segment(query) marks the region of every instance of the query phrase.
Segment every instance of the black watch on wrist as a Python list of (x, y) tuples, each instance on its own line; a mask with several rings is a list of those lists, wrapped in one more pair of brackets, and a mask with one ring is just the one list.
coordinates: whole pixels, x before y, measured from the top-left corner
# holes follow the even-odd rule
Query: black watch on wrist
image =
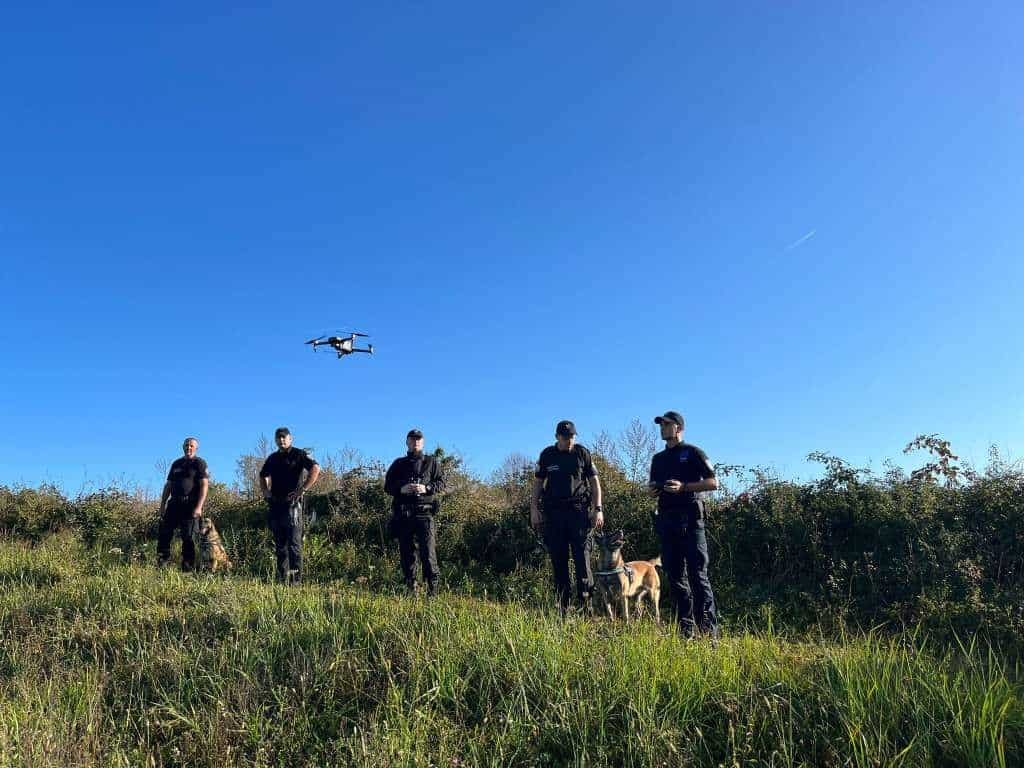
[(602, 505), (595, 505), (594, 509), (595, 513), (603, 513), (603, 509)]

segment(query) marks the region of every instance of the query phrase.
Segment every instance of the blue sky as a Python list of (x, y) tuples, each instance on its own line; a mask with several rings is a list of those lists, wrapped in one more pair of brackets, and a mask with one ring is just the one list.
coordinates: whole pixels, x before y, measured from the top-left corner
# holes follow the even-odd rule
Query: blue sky
[[(0, 446), (0, 484), (56, 481), (71, 489), (115, 479), (157, 486), (156, 463), (176, 457), (182, 436), (195, 433), (217, 479), (232, 480), (235, 458), (280, 423), (319, 453), (354, 447), (375, 458), (398, 455), (413, 424), (486, 476), (508, 453), (539, 453), (560, 418), (574, 418), (584, 440), (672, 407), (688, 416), (687, 436), (718, 462), (767, 465), (792, 478), (809, 473), (804, 455), (818, 449), (877, 466), (920, 432), (938, 432), (977, 462), (993, 442), (1014, 458), (1024, 453), (1021, 345), (1024, 158), (1020, 4), (614, 4), (610, 3), (416, 4), (261, 3), (245, 9), (186, 2), (155, 7), (38, 3), (6, 8), (0, 34), (0, 261), (2, 268), (0, 413), (9, 435)], [(301, 344), (323, 330), (349, 327), (372, 333), (377, 354), (338, 361)]]

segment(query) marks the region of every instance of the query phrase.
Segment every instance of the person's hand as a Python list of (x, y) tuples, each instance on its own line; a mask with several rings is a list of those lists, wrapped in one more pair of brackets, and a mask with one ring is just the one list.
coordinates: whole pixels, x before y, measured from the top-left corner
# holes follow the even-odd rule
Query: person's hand
[(683, 485), (680, 481), (672, 479), (665, 482), (663, 487), (665, 492), (674, 494), (681, 492), (682, 486)]
[(201, 506), (197, 506), (194, 510), (192, 516), (197, 519), (202, 517), (202, 508)]
[(656, 497), (660, 494), (660, 490), (657, 486), (657, 483), (654, 481), (650, 481), (647, 485), (648, 491), (648, 495), (652, 497)]
[(303, 497), (304, 491), (300, 489), (288, 494), (287, 499), (289, 503), (294, 503)]
[(604, 521), (603, 511), (601, 506), (597, 506), (594, 510), (595, 513), (592, 520), (593, 527), (596, 529), (603, 529)]
[(405, 495), (409, 495), (415, 493), (415, 483), (407, 483), (400, 488), (400, 493)]
[(530, 524), (535, 530), (539, 529), (542, 523), (541, 515), (538, 507), (535, 503), (531, 505)]

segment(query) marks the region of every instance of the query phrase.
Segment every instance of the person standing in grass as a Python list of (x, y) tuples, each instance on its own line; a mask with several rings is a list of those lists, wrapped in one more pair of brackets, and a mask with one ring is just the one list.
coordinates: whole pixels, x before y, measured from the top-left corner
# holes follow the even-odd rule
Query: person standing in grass
[(704, 525), (704, 505), (698, 494), (719, 489), (719, 483), (704, 451), (697, 447), (683, 442), (684, 418), (674, 410), (655, 418), (667, 447), (653, 457), (650, 472), (649, 493), (658, 499), (655, 515), (655, 528), (661, 543), (661, 557), (676, 605), (676, 616), (681, 632), (690, 638), (698, 630), (714, 638), (718, 637), (717, 615), (713, 592), (708, 576), (709, 557)]
[(555, 589), (560, 613), (564, 616), (570, 605), (571, 590), (569, 568), (570, 553), (575, 565), (577, 595), (581, 608), (589, 607), (594, 581), (590, 564), (592, 544), (591, 529), (603, 527), (602, 492), (598, 476), (588, 449), (576, 442), (576, 429), (572, 421), (558, 422), (555, 429), (556, 444), (545, 448), (541, 453), (537, 465), (531, 505), (531, 524), (535, 530), (543, 530), (543, 538), (551, 559)]
[(209, 476), (207, 463), (197, 455), (199, 441), (193, 437), (187, 437), (183, 443), (183, 456), (172, 463), (162, 492), (159, 510), (160, 519), (157, 544), (158, 566), (167, 566), (170, 561), (170, 547), (175, 531), (179, 531), (182, 539), (182, 571), (192, 571), (195, 566), (195, 551), (193, 535), (201, 517), (209, 485)]
[(424, 437), (420, 429), (411, 429), (406, 436), (407, 453), (392, 463), (385, 476), (385, 491), (393, 497), (391, 518), (389, 528), (392, 536), (398, 540), (402, 575), (409, 590), (415, 593), (416, 585), (415, 565), (417, 548), (428, 595), (436, 595), (439, 572), (436, 554), (436, 516), (445, 485), (440, 465), (436, 457), (423, 453)]
[(314, 485), (320, 474), (320, 465), (303, 450), (292, 446), (293, 439), (288, 427), (279, 427), (275, 432), (275, 439), (278, 449), (266, 459), (259, 473), (261, 489), (268, 504), (268, 524), (274, 539), (278, 582), (299, 584), (302, 577), (302, 536), (303, 532), (302, 499), (305, 492)]

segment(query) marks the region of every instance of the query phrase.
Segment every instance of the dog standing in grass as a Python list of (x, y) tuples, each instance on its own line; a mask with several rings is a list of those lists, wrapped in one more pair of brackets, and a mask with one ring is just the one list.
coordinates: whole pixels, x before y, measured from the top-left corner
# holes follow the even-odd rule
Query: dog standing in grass
[(197, 548), (199, 552), (199, 571), (215, 573), (219, 570), (230, 571), (233, 567), (224, 547), (220, 536), (211, 518), (204, 516), (199, 521), (197, 540)]
[(628, 622), (630, 618), (629, 604), (632, 599), (635, 603), (635, 613), (638, 618), (641, 614), (645, 597), (651, 602), (656, 620), (660, 624), (660, 578), (655, 566), (661, 565), (661, 557), (646, 561), (625, 562), (622, 553), (625, 538), (622, 529), (594, 537), (601, 550), (599, 569), (596, 573), (598, 587), (609, 617), (615, 621), (617, 605), (623, 617)]

